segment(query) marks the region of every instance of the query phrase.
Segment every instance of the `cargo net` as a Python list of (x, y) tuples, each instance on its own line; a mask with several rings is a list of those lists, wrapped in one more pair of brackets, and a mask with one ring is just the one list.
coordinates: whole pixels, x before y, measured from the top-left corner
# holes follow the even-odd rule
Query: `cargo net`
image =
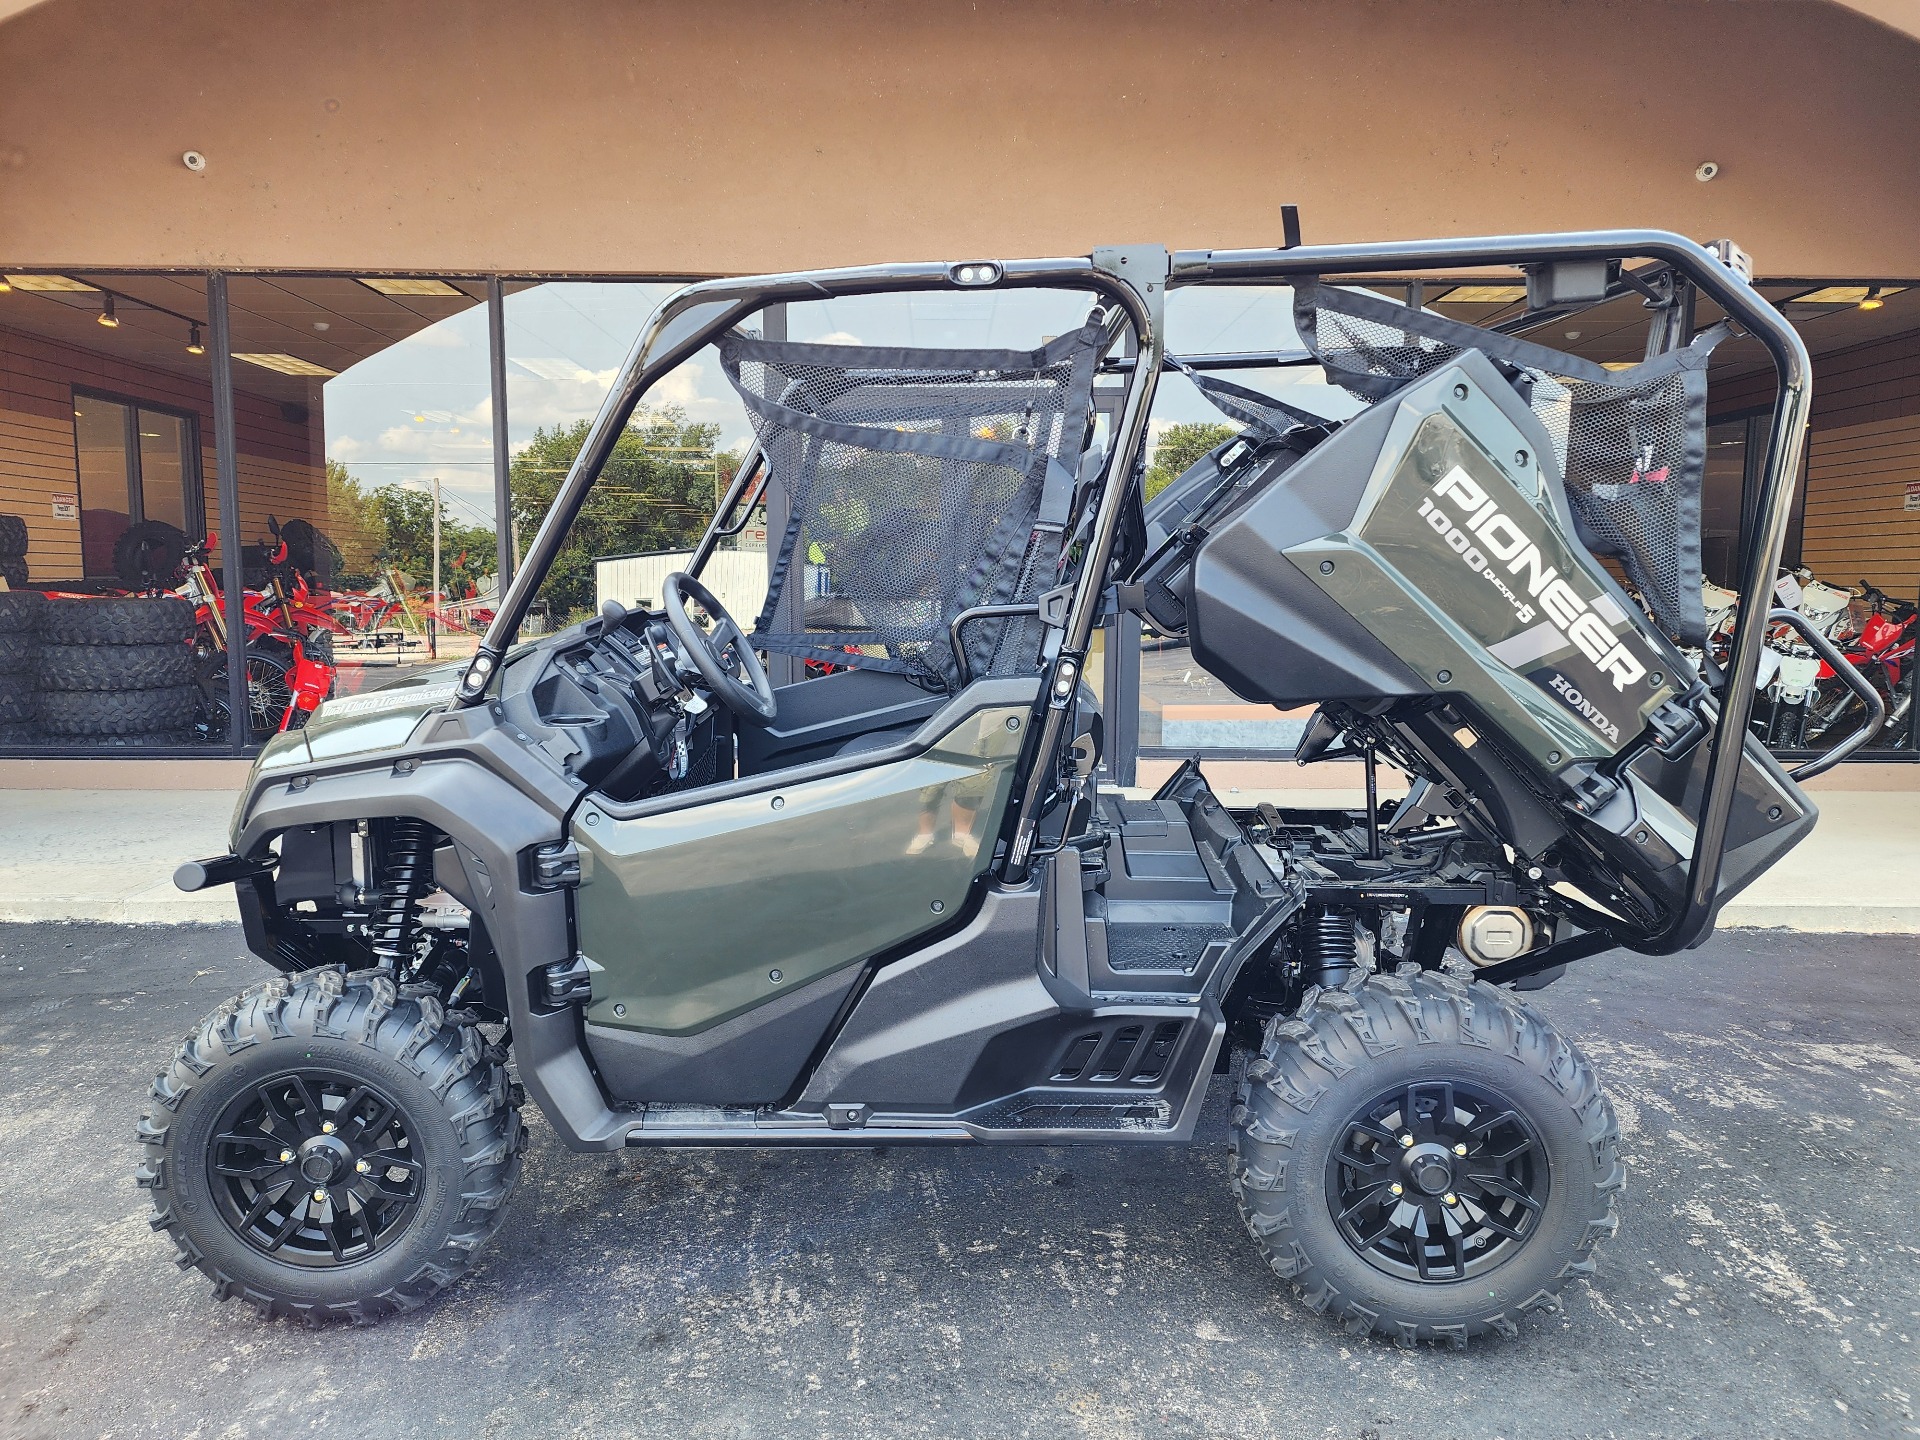
[(1332, 381), (1364, 401), (1376, 401), (1446, 365), (1467, 349), (1478, 349), (1513, 372), (1554, 445), (1579, 538), (1593, 553), (1616, 558), (1657, 623), (1682, 645), (1704, 646), (1706, 626), (1701, 599), (1701, 490), (1705, 459), (1706, 368), (1712, 350), (1728, 332), (1716, 325), (1689, 344), (1621, 372), (1523, 340), (1412, 309), (1377, 295), (1304, 282), (1295, 288), (1295, 326)]
[[(753, 628), (756, 646), (835, 665), (892, 671), (948, 691), (962, 676), (949, 633), (954, 618), (974, 606), (1031, 603), (1061, 582), (1082, 454), (1090, 429), (1093, 373), (1102, 331), (1091, 323), (1034, 351), (908, 349), (769, 341), (735, 331), (720, 344), (722, 366), (743, 400), (787, 509), (765, 605)], [(972, 678), (1035, 672), (1043, 626), (1032, 616), (971, 621), (962, 631)]]

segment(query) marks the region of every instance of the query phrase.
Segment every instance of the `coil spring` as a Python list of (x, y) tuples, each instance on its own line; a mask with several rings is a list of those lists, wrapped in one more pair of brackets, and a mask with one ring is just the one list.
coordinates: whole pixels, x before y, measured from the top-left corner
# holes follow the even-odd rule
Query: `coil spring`
[(370, 947), (378, 967), (395, 970), (411, 956), (420, 900), (432, 890), (432, 831), (424, 822), (414, 819), (397, 819), (388, 823), (383, 850), (377, 900), (368, 922)]
[(1349, 911), (1321, 907), (1310, 912), (1301, 935), (1305, 978), (1308, 983), (1331, 989), (1339, 987), (1358, 965), (1358, 946), (1353, 914)]

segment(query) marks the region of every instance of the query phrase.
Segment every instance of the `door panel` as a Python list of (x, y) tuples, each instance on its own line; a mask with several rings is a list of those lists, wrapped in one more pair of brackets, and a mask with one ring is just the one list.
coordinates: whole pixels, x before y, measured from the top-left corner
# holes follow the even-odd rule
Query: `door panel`
[(974, 711), (920, 756), (787, 786), (770, 774), (763, 790), (655, 815), (619, 820), (589, 802), (576, 814), (572, 832), (583, 857), (577, 905), (579, 947), (597, 968), (587, 1018), (595, 1025), (680, 1035), (701, 1031), (807, 982), (949, 922), (988, 863), (1006, 806), (1028, 707), (1003, 705)]

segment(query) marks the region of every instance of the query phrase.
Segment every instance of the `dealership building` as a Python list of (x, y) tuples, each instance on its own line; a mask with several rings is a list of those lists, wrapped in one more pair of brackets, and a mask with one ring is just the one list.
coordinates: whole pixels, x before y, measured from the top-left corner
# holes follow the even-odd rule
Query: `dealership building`
[[(652, 306), (687, 278), (899, 260), (1082, 254), (1103, 243), (1230, 247), (1280, 243), (1285, 204), (1314, 243), (1633, 226), (1738, 242), (1760, 288), (1801, 331), (1815, 361), (1811, 433), (1786, 559), (1826, 583), (1920, 603), (1920, 177), (1907, 153), (1920, 129), (1920, 10), (1896, 2), (1387, 0), (1365, 5), (983, 0), (963, 8), (892, 3), (544, 4), (114, 5), (102, 0), (0, 0), (0, 516), (0, 570), (12, 587), (97, 597), (129, 590), (128, 533), (162, 524), (210, 547), (214, 583), (260, 579), (238, 552), (293, 529), (313, 604), (334, 606), (339, 688), (351, 691), (465, 650), (539, 516), (528, 499), (600, 402)], [(1114, 621), (1099, 677), (1120, 779), (1199, 749), (1242, 761), (1286, 756), (1302, 718), (1242, 703), (1184, 655)], [(1758, 480), (1774, 377), (1758, 344), (1732, 337), (1711, 362), (1702, 551), (1707, 579), (1730, 586)], [(234, 764), (259, 742), (257, 728), (210, 717), (140, 741), (36, 728), (23, 699), (18, 724), (0, 724), (0, 773), (99, 775), (98, 764)], [(718, 368), (697, 366), (668, 396), (679, 430), (641, 449), (704, 496), (749, 432)], [(1283, 294), (1181, 313), (1176, 293), (1167, 320), (1172, 349), (1211, 355), (1298, 346)], [(1476, 325), (1524, 324), (1525, 276), (1484, 272), (1369, 277), (1379, 292)], [(1629, 292), (1527, 337), (1617, 367), (1646, 353), (1647, 297)], [(1189, 388), (1167, 384), (1158, 429), (1209, 418)], [(1862, 757), (1895, 762), (1915, 756), (1911, 712)], [(1283, 377), (1308, 407), (1332, 394), (1296, 369)], [(414, 532), (438, 502), (439, 540)]]

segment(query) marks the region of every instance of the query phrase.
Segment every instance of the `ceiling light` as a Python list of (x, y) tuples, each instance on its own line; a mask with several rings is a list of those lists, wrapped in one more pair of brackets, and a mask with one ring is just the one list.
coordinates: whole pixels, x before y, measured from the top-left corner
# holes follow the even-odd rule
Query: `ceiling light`
[(236, 353), (231, 358), (283, 374), (295, 376), (334, 377), (338, 372), (292, 355), (281, 353)]
[(1879, 287), (1871, 287), (1868, 292), (1858, 303), (1858, 309), (1871, 311), (1884, 307), (1885, 302)]
[(1456, 287), (1440, 297), (1438, 303), (1481, 304), (1508, 303), (1526, 298), (1525, 286), (1513, 285), (1465, 285)]
[(186, 347), (186, 352), (193, 355), (200, 355), (205, 353), (205, 347), (202, 341), (200, 326), (196, 323), (190, 321), (190, 335)]
[(12, 283), (3, 276), (0, 276), (0, 293), (7, 293), (13, 289)]
[(1858, 306), (1870, 299), (1881, 299), (1902, 292), (1903, 287), (1857, 286), (1829, 286), (1792, 297), (1785, 303), (1798, 304), (1848, 305)]
[(432, 279), (420, 279), (360, 277), (357, 282), (383, 295), (392, 296), (437, 296), (467, 298), (463, 292), (444, 281)]
[(117, 328), (120, 322), (115, 313), (114, 296), (110, 293), (103, 295), (103, 305), (102, 312), (97, 318), (97, 323), (104, 327), (111, 328)]
[(4, 277), (9, 287), (23, 291), (54, 292), (93, 292), (97, 287), (65, 276), (55, 275), (29, 275), (9, 274)]

